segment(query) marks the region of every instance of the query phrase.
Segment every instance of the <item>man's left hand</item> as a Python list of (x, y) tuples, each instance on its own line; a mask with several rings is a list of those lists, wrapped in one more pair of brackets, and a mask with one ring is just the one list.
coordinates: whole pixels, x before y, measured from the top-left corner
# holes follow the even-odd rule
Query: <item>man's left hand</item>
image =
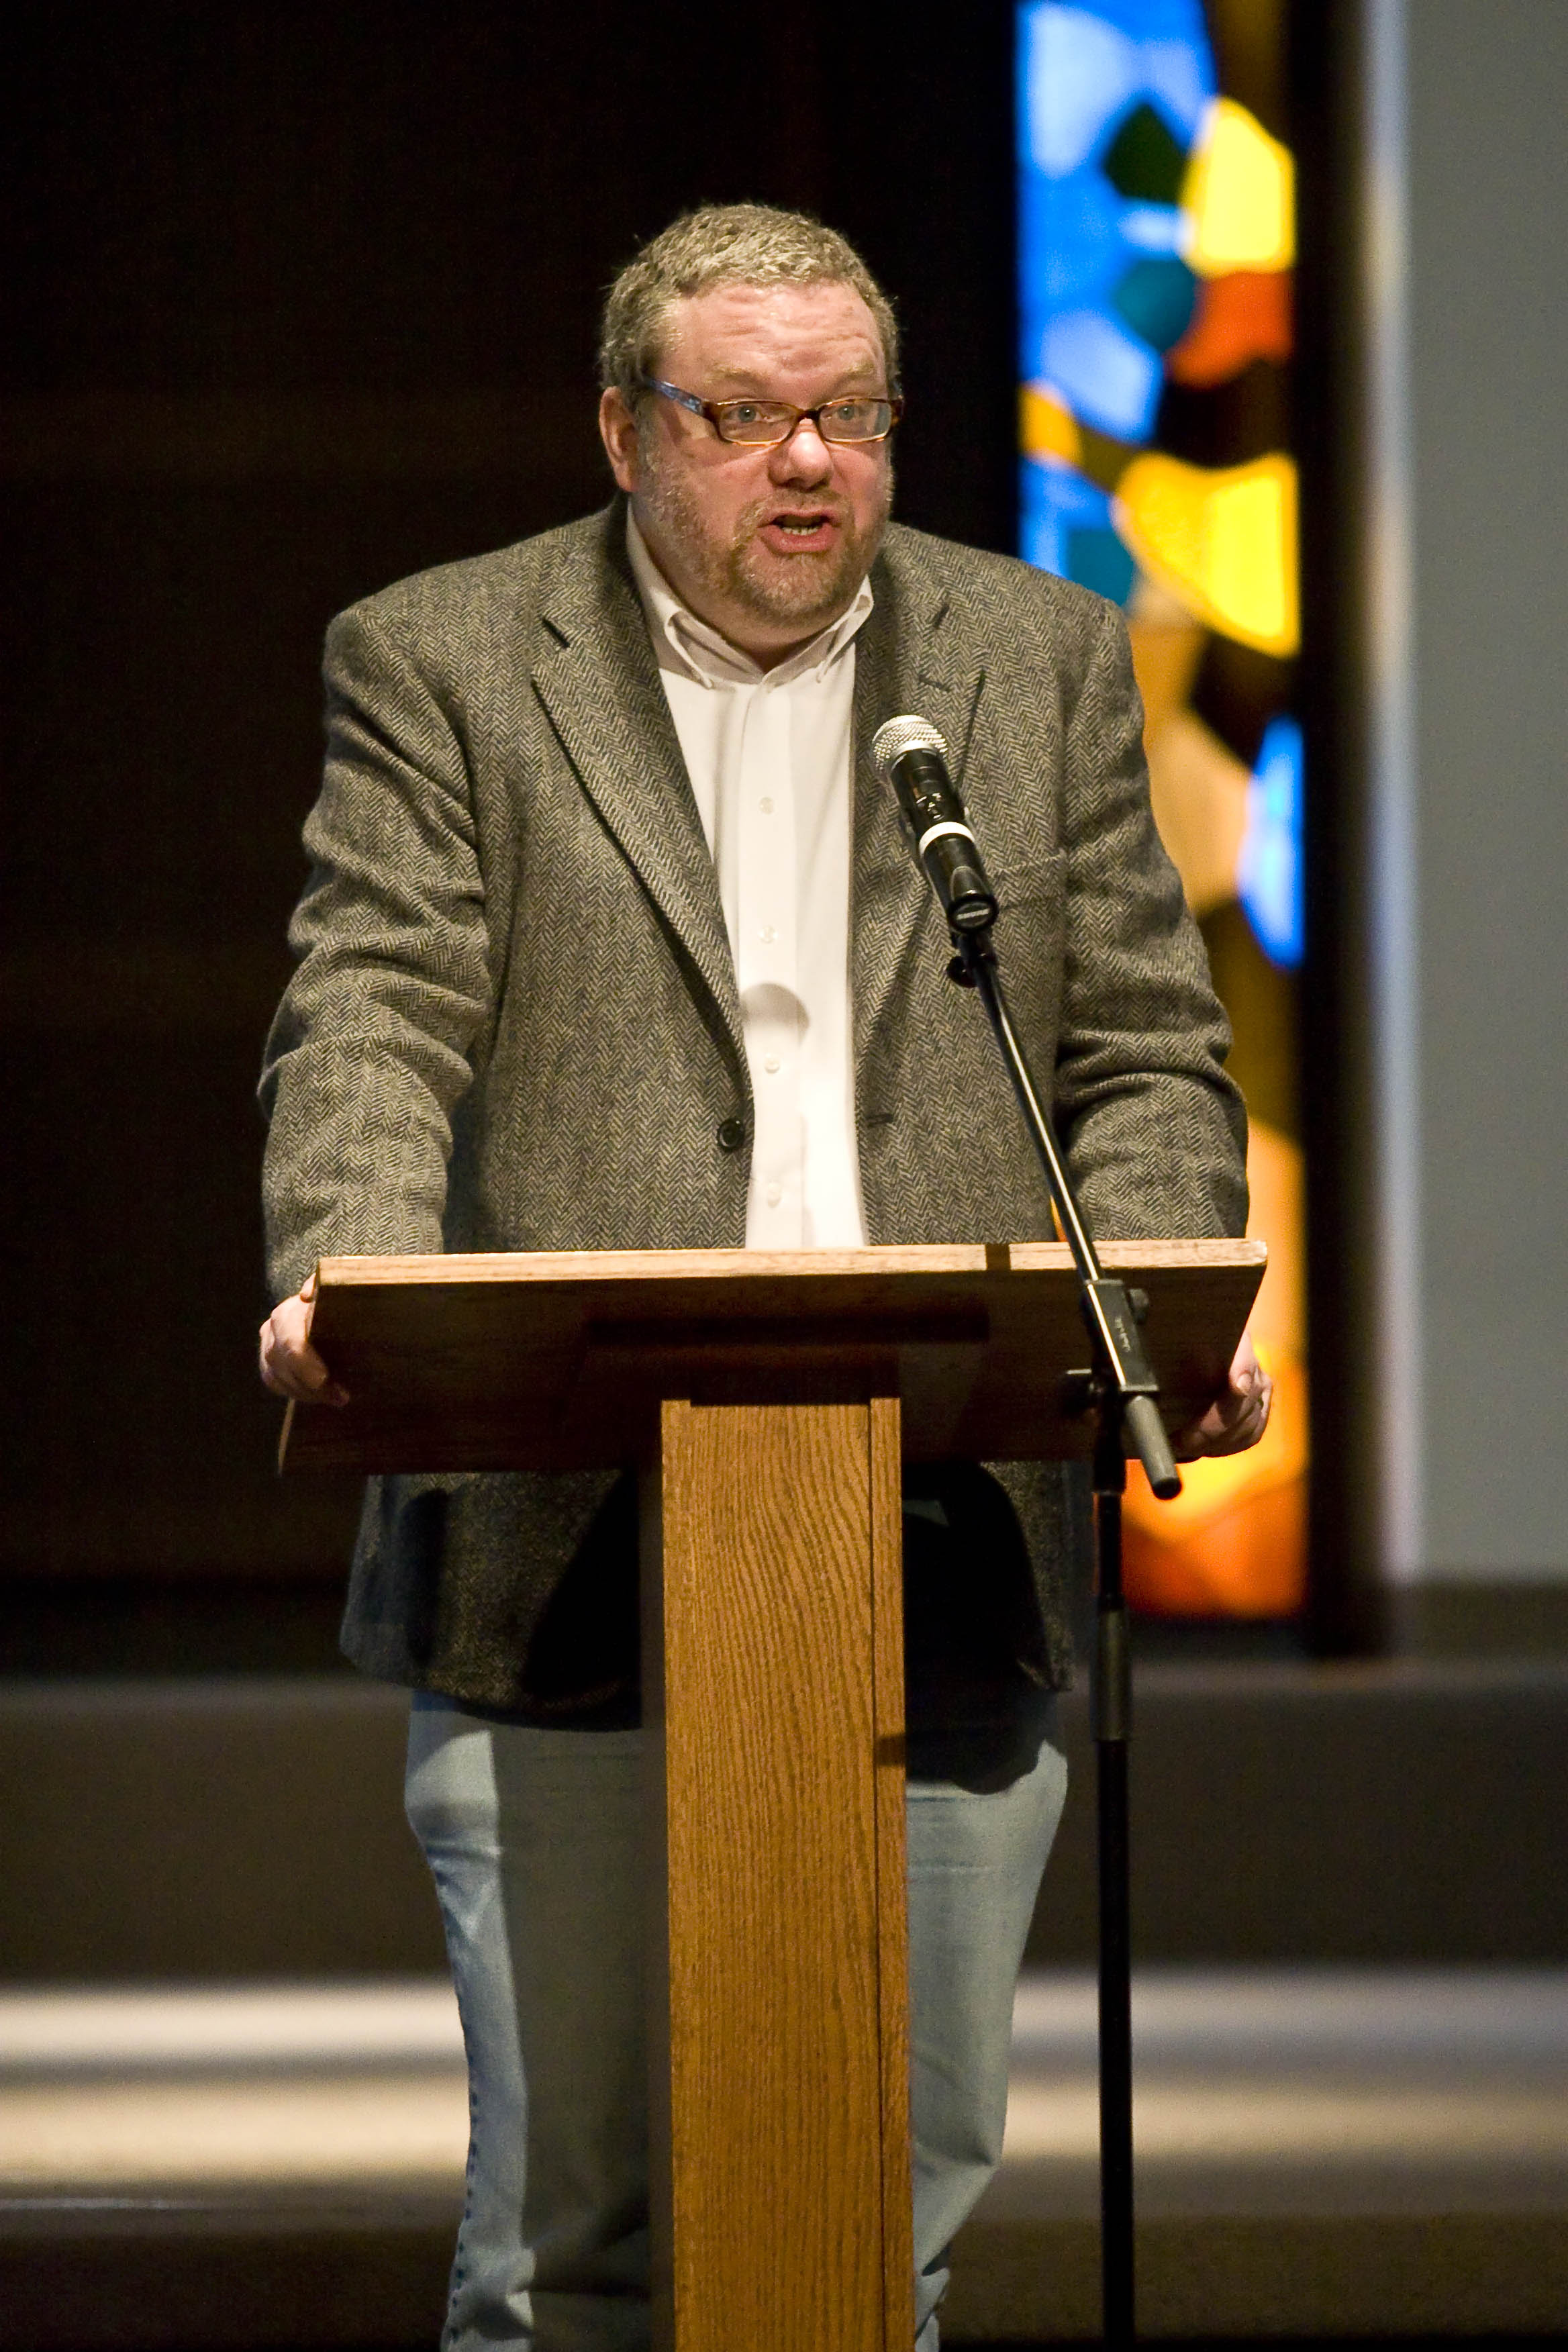
[(1237, 1453), (1254, 1445), (1263, 1434), (1268, 1419), (1273, 1383), (1258, 1361), (1249, 1334), (1244, 1333), (1230, 1367), (1227, 1391), (1199, 1418), (1172, 1437), (1173, 1449), (1178, 1461)]

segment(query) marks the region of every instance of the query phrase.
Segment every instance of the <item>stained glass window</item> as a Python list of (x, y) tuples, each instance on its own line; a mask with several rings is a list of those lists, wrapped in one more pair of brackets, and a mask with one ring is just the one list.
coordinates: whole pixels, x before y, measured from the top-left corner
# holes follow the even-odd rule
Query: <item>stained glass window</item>
[(1305, 1580), (1308, 1406), (1304, 1299), (1304, 1168), (1299, 1110), (1297, 987), (1303, 950), (1301, 730), (1294, 709), (1299, 635), (1297, 473), (1287, 430), (1296, 189), (1280, 102), (1284, 21), (1275, 1), (1030, 0), (1017, 9), (1020, 314), (1021, 553), (1125, 607), (1142, 698), (1155, 818), (1204, 935), (1237, 1038), (1231, 1066), (1248, 1101), (1251, 1232), (1268, 1241), (1271, 1258), (1252, 1328), (1275, 1381), (1275, 1414), (1264, 1443), (1247, 1454), (1192, 1465), (1176, 1503), (1157, 1505), (1135, 1471), (1126, 1515), (1127, 1587), (1142, 1608), (1171, 1614), (1278, 1617), (1300, 1606)]

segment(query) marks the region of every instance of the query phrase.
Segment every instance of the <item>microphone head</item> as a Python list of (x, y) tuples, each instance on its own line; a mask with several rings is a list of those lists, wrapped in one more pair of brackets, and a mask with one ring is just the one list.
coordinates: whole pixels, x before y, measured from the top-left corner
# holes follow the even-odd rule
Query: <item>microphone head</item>
[(948, 748), (941, 733), (929, 720), (915, 715), (903, 715), (888, 719), (875, 733), (871, 749), (876, 765), (884, 777), (889, 776), (893, 763), (911, 750), (934, 751), (945, 762), (948, 758)]

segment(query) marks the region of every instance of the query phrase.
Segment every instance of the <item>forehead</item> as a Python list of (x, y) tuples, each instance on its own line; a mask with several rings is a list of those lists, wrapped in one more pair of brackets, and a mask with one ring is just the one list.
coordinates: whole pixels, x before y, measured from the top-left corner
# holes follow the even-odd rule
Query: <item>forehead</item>
[(669, 379), (711, 394), (730, 383), (788, 395), (795, 389), (831, 390), (844, 378), (858, 374), (882, 383), (883, 358), (877, 325), (864, 299), (848, 285), (832, 282), (801, 285), (720, 287), (676, 300), (661, 341), (659, 366)]

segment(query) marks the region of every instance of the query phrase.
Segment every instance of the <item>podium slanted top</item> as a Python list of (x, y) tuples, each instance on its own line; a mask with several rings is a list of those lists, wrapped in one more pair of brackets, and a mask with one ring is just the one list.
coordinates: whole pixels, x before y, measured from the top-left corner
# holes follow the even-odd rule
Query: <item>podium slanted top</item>
[[(608, 1467), (636, 1462), (652, 1444), (660, 1400), (819, 1403), (894, 1394), (901, 1400), (905, 1458), (1033, 1459), (1086, 1454), (1093, 1421), (1078, 1411), (1067, 1376), (1089, 1361), (1070, 1255), (1065, 1244), (1031, 1243), (789, 1253), (710, 1251), (441, 1255), (321, 1260), (311, 1339), (351, 1398), (347, 1407), (290, 1406), (279, 1454), (285, 1470), (432, 1471)], [(1146, 1334), (1169, 1426), (1181, 1425), (1218, 1395), (1267, 1263), (1265, 1245), (1249, 1240), (1101, 1244), (1103, 1265), (1148, 1294)]]

